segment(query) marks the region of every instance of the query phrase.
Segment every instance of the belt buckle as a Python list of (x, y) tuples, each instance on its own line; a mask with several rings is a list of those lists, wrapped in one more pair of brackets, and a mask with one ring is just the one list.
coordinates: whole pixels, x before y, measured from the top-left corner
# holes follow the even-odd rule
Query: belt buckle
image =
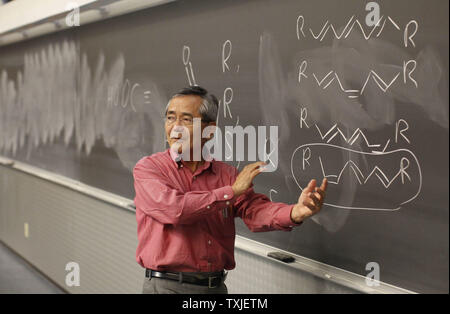
[(218, 285), (214, 286), (210, 285), (212, 284), (212, 280), (215, 278), (219, 278), (221, 276), (209, 276), (208, 279), (208, 288), (214, 288), (218, 287)]

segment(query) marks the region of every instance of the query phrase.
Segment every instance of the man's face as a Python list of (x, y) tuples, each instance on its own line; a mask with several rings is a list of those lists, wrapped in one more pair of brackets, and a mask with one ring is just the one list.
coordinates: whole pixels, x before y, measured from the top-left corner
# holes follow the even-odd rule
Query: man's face
[[(193, 146), (193, 132), (194, 126), (193, 119), (197, 118), (201, 119), (202, 117), (199, 110), (203, 100), (200, 96), (192, 95), (187, 95), (183, 96), (179, 96), (172, 99), (169, 104), (166, 115), (165, 130), (169, 145), (171, 146), (178, 141), (180, 143), (183, 141), (179, 140), (183, 137), (190, 137), (190, 142), (189, 148), (192, 152)], [(201, 136), (203, 128), (208, 124), (201, 122), (201, 128), (197, 134)], [(189, 134), (183, 135), (179, 132), (189, 132)], [(177, 152), (181, 154), (181, 146)]]

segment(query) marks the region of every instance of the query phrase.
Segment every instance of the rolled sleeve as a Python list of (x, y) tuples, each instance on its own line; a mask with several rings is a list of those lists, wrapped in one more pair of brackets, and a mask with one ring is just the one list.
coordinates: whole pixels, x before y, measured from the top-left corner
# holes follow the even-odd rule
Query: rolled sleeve
[(231, 186), (226, 186), (213, 190), (214, 195), (216, 196), (216, 200), (219, 201), (226, 201), (230, 202), (235, 200), (234, 194), (233, 190)]
[(254, 192), (253, 188), (249, 188), (243, 195), (239, 196), (235, 204), (236, 212), (236, 216), (240, 217), (252, 232), (261, 232), (277, 230), (287, 231), (291, 231), (294, 226), (300, 225), (293, 222), (290, 217), (291, 211), (294, 205), (277, 202), (272, 202), (266, 195)]
[(292, 228), (296, 226), (300, 226), (303, 222), (297, 223), (293, 222), (291, 218), (291, 212), (294, 206), (295, 205), (286, 205), (278, 210), (276, 213), (275, 218), (278, 222), (278, 225), (285, 228)]

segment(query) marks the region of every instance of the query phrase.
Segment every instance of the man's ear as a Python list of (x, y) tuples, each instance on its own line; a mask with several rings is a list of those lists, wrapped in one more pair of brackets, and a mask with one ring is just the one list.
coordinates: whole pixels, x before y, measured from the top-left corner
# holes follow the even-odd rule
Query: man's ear
[[(209, 121), (208, 126), (216, 126), (216, 122), (214, 121), (215, 122), (210, 122)], [(208, 139), (209, 140), (213, 138), (215, 133), (211, 133)]]

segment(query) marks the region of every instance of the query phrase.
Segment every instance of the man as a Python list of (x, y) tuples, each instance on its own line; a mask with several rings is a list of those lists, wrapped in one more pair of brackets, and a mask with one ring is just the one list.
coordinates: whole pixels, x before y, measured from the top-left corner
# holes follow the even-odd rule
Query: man
[[(263, 169), (264, 162), (257, 162), (247, 165), (239, 174), (236, 168), (219, 161), (192, 158), (194, 145), (194, 119), (201, 119), (201, 129), (215, 125), (218, 109), (218, 100), (203, 88), (196, 86), (184, 89), (172, 97), (167, 106), (165, 116), (165, 132), (170, 149), (142, 158), (136, 165), (133, 171), (136, 196), (135, 200), (138, 235), (138, 245), (136, 253), (137, 262), (147, 270), (142, 293), (228, 293), (225, 283), (226, 271), (235, 268), (234, 253), (235, 227), (233, 218), (240, 217), (252, 231), (290, 230), (321, 209), (324, 200), (327, 183), (325, 178), (320, 187), (316, 187), (316, 180), (311, 180), (300, 196), (297, 204), (290, 205), (282, 203), (272, 202), (264, 195), (253, 192), (252, 181)], [(188, 147), (191, 158), (180, 159), (181, 148), (180, 141), (186, 142), (187, 138), (182, 136), (180, 129), (187, 131), (190, 140)], [(208, 138), (201, 141), (202, 148)]]

